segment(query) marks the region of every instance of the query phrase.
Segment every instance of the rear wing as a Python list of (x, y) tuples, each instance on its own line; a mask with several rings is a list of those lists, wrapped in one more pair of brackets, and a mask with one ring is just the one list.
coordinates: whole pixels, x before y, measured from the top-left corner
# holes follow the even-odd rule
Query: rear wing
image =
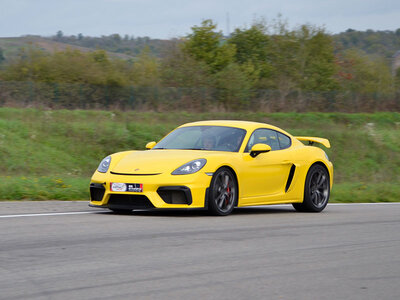
[(328, 139), (321, 138), (317, 137), (310, 137), (296, 136), (295, 138), (299, 140), (300, 141), (304, 141), (309, 143), (309, 145), (311, 145), (315, 142), (321, 144), (327, 148), (330, 148), (330, 143)]

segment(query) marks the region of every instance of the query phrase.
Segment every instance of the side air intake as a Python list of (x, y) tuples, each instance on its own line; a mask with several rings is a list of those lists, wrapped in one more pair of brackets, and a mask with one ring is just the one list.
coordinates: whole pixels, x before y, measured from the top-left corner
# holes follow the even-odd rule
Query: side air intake
[(294, 176), (295, 170), (296, 168), (294, 164), (291, 165), (293, 166), (291, 166), (288, 178), (285, 189), (285, 194), (289, 189), (290, 187)]

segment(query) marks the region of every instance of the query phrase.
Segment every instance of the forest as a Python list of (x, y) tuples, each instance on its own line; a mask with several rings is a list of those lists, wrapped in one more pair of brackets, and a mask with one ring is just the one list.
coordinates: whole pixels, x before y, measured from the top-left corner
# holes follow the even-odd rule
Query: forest
[[(327, 33), (323, 27), (305, 24), (292, 29), (283, 21), (278, 19), (271, 23), (260, 20), (247, 27), (235, 28), (229, 36), (224, 36), (212, 20), (204, 20), (201, 24), (193, 26), (190, 33), (183, 38), (164, 41), (116, 34), (99, 38), (76, 36), (66, 36), (60, 31), (54, 36), (47, 39), (72, 45), (63, 50), (47, 51), (33, 44), (20, 48), (14, 59), (7, 59), (0, 47), (0, 106), (39, 106), (59, 108), (108, 108), (138, 110), (238, 111), (242, 110), (272, 112), (279, 111), (334, 111), (353, 112), (398, 111), (400, 107), (400, 69), (394, 69), (395, 55), (400, 48), (400, 30), (379, 32), (371, 31), (361, 32), (350, 29), (343, 33), (334, 35)], [(111, 51), (126, 54), (128, 58), (123, 59), (110, 56)], [(82, 51), (72, 46), (90, 47), (91, 51)]]

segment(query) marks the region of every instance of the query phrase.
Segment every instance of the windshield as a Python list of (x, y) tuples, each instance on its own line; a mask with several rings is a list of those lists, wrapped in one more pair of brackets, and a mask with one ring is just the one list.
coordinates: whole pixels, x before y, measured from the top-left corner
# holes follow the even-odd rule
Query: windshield
[(221, 126), (193, 126), (189, 127), (182, 127), (175, 130), (162, 139), (153, 149), (176, 149), (199, 150), (222, 151), (237, 152), (239, 150), (245, 135), (246, 131), (243, 129)]

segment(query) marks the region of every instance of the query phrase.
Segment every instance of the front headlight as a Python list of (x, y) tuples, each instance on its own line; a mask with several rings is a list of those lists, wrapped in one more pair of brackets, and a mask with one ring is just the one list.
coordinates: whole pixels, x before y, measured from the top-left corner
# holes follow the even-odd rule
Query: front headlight
[(207, 159), (196, 159), (185, 164), (175, 170), (170, 174), (175, 175), (179, 175), (192, 174), (197, 172), (201, 169), (203, 168), (207, 161), (205, 160)]
[(97, 170), (102, 173), (106, 173), (108, 171), (111, 161), (111, 156), (107, 156), (107, 157), (103, 159), (99, 165)]

